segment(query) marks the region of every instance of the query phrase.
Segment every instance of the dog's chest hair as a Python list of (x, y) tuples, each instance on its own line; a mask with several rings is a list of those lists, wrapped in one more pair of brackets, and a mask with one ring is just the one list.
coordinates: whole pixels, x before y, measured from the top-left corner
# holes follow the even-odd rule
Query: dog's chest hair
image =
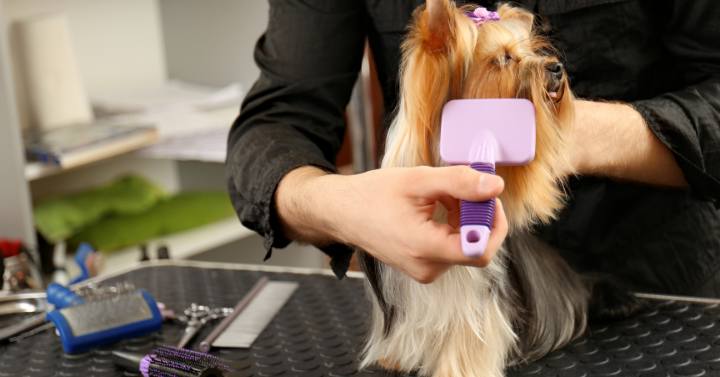
[[(437, 351), (441, 349), (464, 349), (472, 345), (475, 363), (485, 364), (489, 368), (501, 371), (508, 351), (513, 348), (515, 337), (512, 327), (509, 304), (506, 300), (509, 288), (504, 256), (501, 250), (487, 268), (481, 269), (461, 266), (453, 267), (432, 284), (424, 285), (416, 282), (403, 273), (383, 265), (381, 276), (384, 296), (387, 302), (395, 308), (396, 316), (389, 334), (384, 336), (381, 321), (374, 320), (366, 353), (366, 361), (371, 362), (380, 358), (388, 358), (404, 370), (421, 369), (427, 376), (435, 373), (442, 362), (455, 361), (461, 363), (468, 358), (460, 356), (450, 358)], [(376, 304), (374, 316), (379, 319), (382, 315)], [(487, 362), (479, 362), (484, 358), (488, 358)]]
[[(425, 375), (437, 374), (441, 370), (446, 370), (450, 375), (465, 376), (479, 366), (486, 369), (488, 376), (502, 375), (507, 355), (517, 342), (511, 321), (510, 285), (508, 281), (505, 253), (501, 249), (489, 266), (483, 269), (461, 266), (452, 267), (432, 284), (419, 284), (405, 274), (387, 266), (381, 266), (382, 292), (387, 303), (395, 309), (395, 316), (388, 334), (383, 329), (383, 313), (375, 299), (370, 337), (365, 350), (364, 366), (383, 359), (404, 370), (418, 370)], [(401, 114), (396, 119), (388, 135), (386, 155), (382, 167), (415, 166), (419, 164), (413, 150), (414, 141), (403, 126), (404, 119)], [(445, 211), (441, 209), (434, 214), (438, 220), (444, 221)]]

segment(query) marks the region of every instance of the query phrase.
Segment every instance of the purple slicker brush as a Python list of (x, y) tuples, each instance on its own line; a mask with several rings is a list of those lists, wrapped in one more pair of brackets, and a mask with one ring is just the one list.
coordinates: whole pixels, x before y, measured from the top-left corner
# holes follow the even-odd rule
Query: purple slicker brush
[(209, 354), (190, 350), (164, 346), (160, 346), (147, 355), (143, 355), (119, 351), (113, 351), (113, 356), (117, 364), (131, 370), (139, 371), (145, 377), (162, 377), (167, 376), (190, 377), (222, 377), (233, 370), (226, 361)]
[[(451, 100), (444, 107), (441, 120), (440, 153), (443, 162), (453, 165), (469, 165), (475, 170), (490, 174), (495, 174), (495, 165), (526, 165), (534, 159), (536, 139), (535, 111), (533, 104), (527, 99), (469, 99)], [(468, 256), (480, 256), (485, 252), (492, 227), (495, 209), (495, 199), (481, 202), (461, 201), (460, 213), (461, 233), (461, 244), (464, 254)]]

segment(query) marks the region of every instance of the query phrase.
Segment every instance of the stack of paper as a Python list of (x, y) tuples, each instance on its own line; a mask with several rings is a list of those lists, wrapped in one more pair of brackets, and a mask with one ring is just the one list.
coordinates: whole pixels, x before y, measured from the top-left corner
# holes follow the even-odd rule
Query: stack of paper
[(64, 126), (44, 131), (28, 132), (25, 136), (26, 154), (30, 160), (36, 161), (65, 168), (71, 168), (114, 156), (153, 144), (157, 139), (157, 130), (150, 125), (132, 124), (112, 124), (94, 123), (74, 126)]
[(182, 82), (175, 80), (170, 80), (161, 86), (146, 88), (136, 91), (122, 92), (114, 91), (110, 93), (94, 96), (91, 100), (94, 112), (100, 116), (160, 112), (172, 110), (182, 111), (193, 110), (199, 111), (216, 109), (230, 105), (238, 105), (243, 96), (242, 88), (239, 83), (234, 83), (222, 88), (215, 88)]
[(140, 91), (124, 93), (115, 92), (107, 95), (96, 96), (91, 100), (95, 112), (116, 123), (143, 123), (155, 125), (160, 137), (160, 142), (138, 152), (147, 157), (220, 162), (225, 161), (227, 132), (238, 113), (243, 94), (240, 84), (235, 83), (222, 88), (212, 88), (176, 81), (170, 81), (161, 87), (149, 88)]

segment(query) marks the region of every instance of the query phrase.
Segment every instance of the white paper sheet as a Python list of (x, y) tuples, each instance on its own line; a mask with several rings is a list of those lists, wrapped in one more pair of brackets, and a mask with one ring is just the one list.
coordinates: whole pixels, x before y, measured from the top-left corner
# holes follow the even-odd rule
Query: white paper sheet
[(212, 88), (175, 81), (171, 81), (161, 87), (151, 88), (136, 92), (96, 97), (91, 100), (96, 111), (114, 115), (104, 118), (115, 123), (153, 124), (158, 131), (161, 141), (136, 153), (142, 156), (156, 158), (218, 162), (225, 162), (227, 135), (231, 125), (238, 115), (243, 93), (239, 84), (232, 84), (222, 88)]

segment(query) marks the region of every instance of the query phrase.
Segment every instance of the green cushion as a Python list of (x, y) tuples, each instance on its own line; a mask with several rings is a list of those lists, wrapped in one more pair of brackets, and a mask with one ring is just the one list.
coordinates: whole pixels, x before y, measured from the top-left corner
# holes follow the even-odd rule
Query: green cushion
[(85, 228), (70, 239), (69, 246), (73, 247), (81, 242), (88, 242), (98, 250), (105, 251), (110, 251), (142, 243), (150, 239), (190, 229), (221, 220), (234, 215), (234, 211), (226, 192), (190, 192), (179, 194), (161, 201), (151, 208), (144, 212), (131, 214), (116, 214), (105, 218)]
[(107, 185), (63, 197), (44, 201), (36, 205), (34, 209), (34, 218), (37, 229), (46, 239), (53, 243), (65, 240), (75, 235), (82, 229), (98, 221), (106, 216), (114, 214), (135, 214), (145, 211), (159, 202), (165, 195), (162, 189), (142, 177), (136, 176), (126, 176), (112, 182)]

